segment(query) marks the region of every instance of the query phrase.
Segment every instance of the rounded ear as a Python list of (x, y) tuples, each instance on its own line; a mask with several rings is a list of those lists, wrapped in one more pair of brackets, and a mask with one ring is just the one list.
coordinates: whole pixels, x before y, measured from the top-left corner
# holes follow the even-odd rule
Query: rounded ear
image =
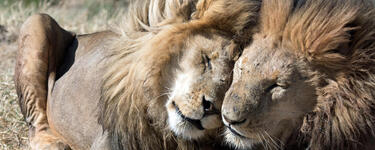
[(191, 19), (192, 16), (195, 11), (196, 7), (197, 0), (167, 0), (164, 2), (165, 8), (161, 7), (162, 8), (165, 10), (164, 15), (167, 18), (173, 18), (172, 20), (168, 20), (168, 22), (166, 23), (172, 22), (176, 22), (178, 23), (185, 22)]
[(235, 35), (239, 34), (246, 26), (253, 26), (257, 23), (257, 19), (261, 4), (259, 0), (203, 0), (199, 0), (196, 6), (196, 11), (193, 15), (193, 19), (198, 19), (206, 22), (211, 26), (223, 31), (229, 32)]
[(198, 19), (203, 17), (205, 12), (208, 11), (208, 10), (212, 4), (215, 0), (199, 0), (197, 4), (196, 5), (196, 13), (195, 11), (192, 17), (194, 19)]
[(228, 55), (230, 60), (235, 62), (236, 61), (238, 60), (241, 55), (243, 51), (243, 47), (242, 45), (235, 42), (235, 40), (231, 40), (231, 41), (227, 48)]

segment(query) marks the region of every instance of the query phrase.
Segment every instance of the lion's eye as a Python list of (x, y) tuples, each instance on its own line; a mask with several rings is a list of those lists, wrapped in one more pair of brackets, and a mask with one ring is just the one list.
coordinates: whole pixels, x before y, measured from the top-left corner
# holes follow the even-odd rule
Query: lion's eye
[(206, 69), (211, 70), (212, 69), (211, 60), (207, 55), (203, 55), (203, 58), (202, 59), (205, 66), (204, 67), (204, 71), (208, 70)]
[(267, 93), (271, 92), (274, 88), (279, 87), (281, 87), (283, 89), (287, 89), (288, 87), (289, 86), (285, 83), (280, 83), (282, 82), (278, 83), (275, 83), (265, 89), (266, 94)]
[(273, 89), (276, 87), (278, 87), (278, 85), (279, 84), (275, 83), (265, 89), (265, 92), (268, 93)]
[(277, 83), (278, 86), (284, 89), (287, 89), (289, 87), (287, 83), (283, 83), (279, 82), (281, 83)]

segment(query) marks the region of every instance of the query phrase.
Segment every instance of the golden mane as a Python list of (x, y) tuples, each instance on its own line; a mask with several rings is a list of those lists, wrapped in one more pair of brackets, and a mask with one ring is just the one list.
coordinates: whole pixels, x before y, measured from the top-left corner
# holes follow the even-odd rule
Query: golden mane
[[(234, 36), (235, 30), (227, 31), (222, 29), (212, 22), (223, 23), (229, 27), (229, 25), (236, 26), (236, 30), (244, 28), (245, 25), (255, 25), (254, 19), (257, 8), (259, 8), (258, 1), (250, 2), (246, 0), (236, 0), (230, 3), (225, 0), (217, 0), (212, 4), (220, 4), (215, 7), (216, 14), (193, 15), (196, 13), (203, 14), (199, 11), (210, 11), (212, 7), (203, 10), (199, 10), (200, 4), (196, 5), (195, 1), (186, 0), (180, 1), (158, 0), (146, 0), (144, 1), (135, 1), (131, 5), (127, 15), (128, 19), (122, 29), (122, 38), (114, 42), (113, 47), (115, 51), (109, 59), (111, 59), (103, 81), (101, 102), (99, 106), (101, 110), (99, 121), (103, 128), (110, 133), (111, 142), (114, 149), (176, 149), (193, 149), (198, 147), (197, 143), (192, 141), (186, 141), (175, 137), (166, 127), (167, 113), (164, 106), (167, 98), (167, 91), (166, 87), (170, 87), (173, 81), (168, 80), (173, 78), (173, 71), (169, 68), (175, 68), (179, 58), (183, 56), (181, 49), (186, 46), (185, 44), (192, 35), (219, 32), (228, 36)], [(233, 21), (233, 17), (242, 16), (239, 20)], [(240, 9), (230, 10), (229, 8), (242, 8)]]
[(312, 83), (318, 87), (317, 91), (317, 105), (313, 112), (305, 116), (300, 132), (296, 134), (302, 138), (299, 144), (305, 144), (312, 149), (356, 149), (366, 142), (369, 137), (374, 136), (375, 122), (375, 70), (373, 67), (375, 63), (375, 10), (371, 1), (361, 0), (290, 0), (283, 1), (277, 0), (264, 0), (261, 15), (260, 36), (269, 36), (276, 40), (275, 44), (283, 48), (288, 49), (300, 56), (301, 60), (308, 62), (311, 66), (311, 73), (313, 77)]

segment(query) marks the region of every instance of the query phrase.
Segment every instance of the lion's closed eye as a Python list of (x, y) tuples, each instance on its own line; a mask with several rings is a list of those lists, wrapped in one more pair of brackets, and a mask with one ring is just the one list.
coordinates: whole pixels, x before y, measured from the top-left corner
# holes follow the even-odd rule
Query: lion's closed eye
[(271, 92), (274, 88), (278, 87), (278, 84), (276, 83), (274, 83), (272, 84), (265, 89), (266, 94), (267, 93)]
[(277, 82), (277, 85), (282, 88), (285, 89), (287, 89), (289, 86), (289, 84), (285, 82)]
[(271, 92), (272, 94), (274, 91), (274, 89), (278, 88), (285, 89), (283, 90), (288, 89), (289, 85), (287, 82), (283, 81), (274, 81), (272, 85), (271, 83), (267, 88), (266, 87), (264, 91), (267, 93)]
[(204, 54), (203, 56), (202, 54), (202, 64), (204, 64), (204, 72), (206, 72), (213, 69), (212, 68), (211, 60), (208, 56)]

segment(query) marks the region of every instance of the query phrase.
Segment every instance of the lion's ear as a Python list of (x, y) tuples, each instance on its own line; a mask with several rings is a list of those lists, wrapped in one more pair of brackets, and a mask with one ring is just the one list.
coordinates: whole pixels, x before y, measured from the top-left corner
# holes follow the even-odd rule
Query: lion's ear
[(226, 55), (228, 56), (230, 60), (234, 62), (238, 60), (241, 55), (243, 51), (243, 49), (241, 45), (241, 44), (236, 43), (235, 40), (231, 40), (230, 44), (226, 47), (225, 54)]
[(260, 7), (260, 3), (259, 0), (203, 0), (199, 0), (196, 6), (196, 11), (194, 15), (193, 14), (193, 19), (198, 19), (205, 22), (211, 26), (220, 30), (229, 32), (233, 34), (237, 34), (241, 31), (247, 26), (253, 26), (256, 24), (259, 11)]
[(196, 5), (196, 10), (193, 15), (192, 18), (194, 19), (198, 19), (203, 17), (205, 12), (207, 11), (215, 0), (199, 0), (197, 4)]

